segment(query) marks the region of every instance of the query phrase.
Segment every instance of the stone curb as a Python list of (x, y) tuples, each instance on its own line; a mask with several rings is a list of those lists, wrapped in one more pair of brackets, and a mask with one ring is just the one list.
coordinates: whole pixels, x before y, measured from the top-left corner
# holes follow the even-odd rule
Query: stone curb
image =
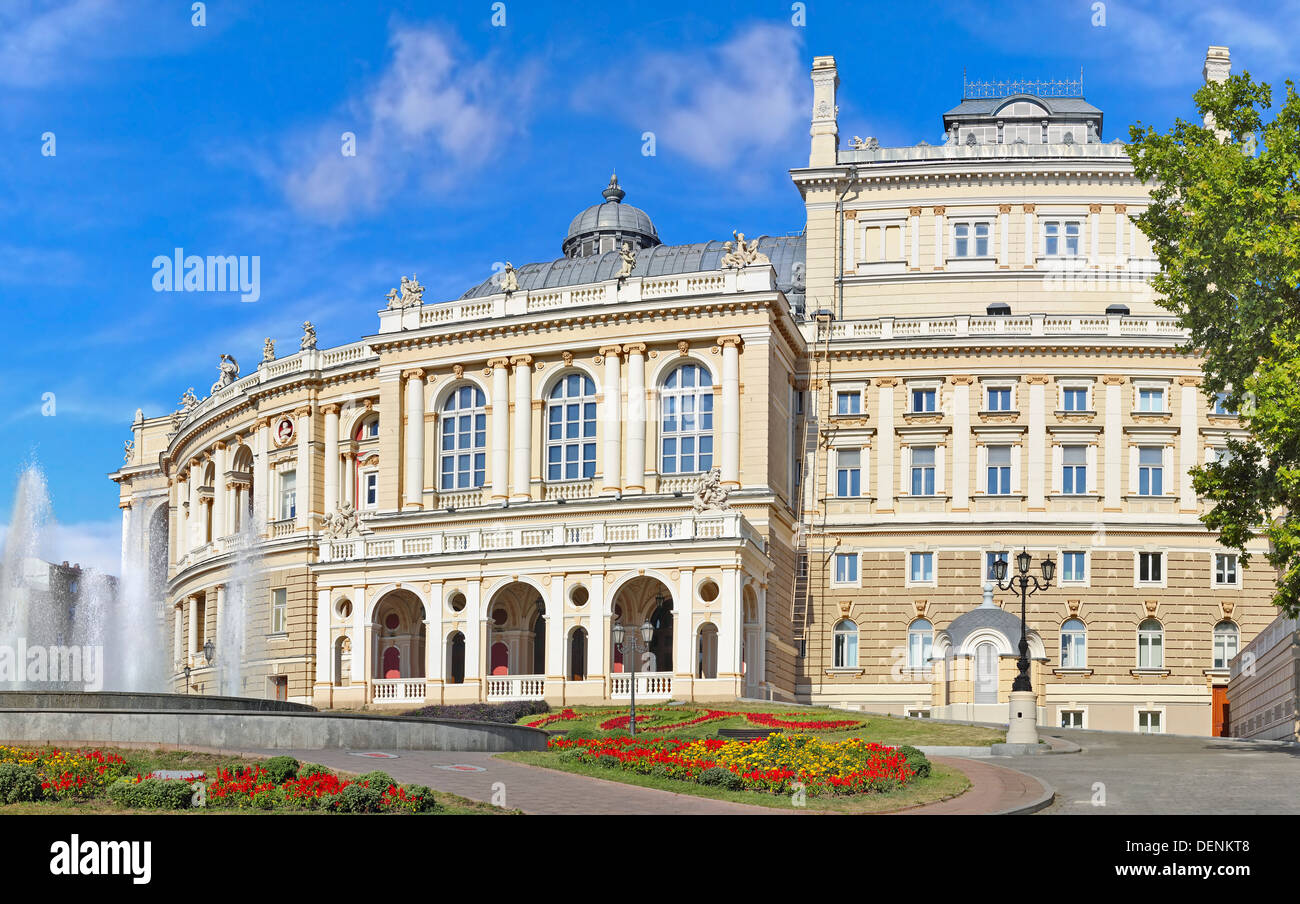
[(1042, 779), (1035, 776), (1026, 776), (1038, 782), (1044, 789), (1040, 795), (1029, 802), (991, 814), (997, 816), (1026, 815), (1034, 813), (1046, 808), (1054, 802), (1056, 793), (1053, 787)]

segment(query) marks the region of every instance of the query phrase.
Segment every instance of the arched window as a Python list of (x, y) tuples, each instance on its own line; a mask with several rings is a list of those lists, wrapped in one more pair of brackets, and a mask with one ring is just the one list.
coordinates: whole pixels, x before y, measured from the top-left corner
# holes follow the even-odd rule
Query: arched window
[(662, 409), (661, 426), (661, 454), (660, 471), (664, 474), (680, 474), (709, 471), (713, 465), (713, 402), (712, 379), (708, 371), (696, 364), (683, 364), (672, 371), (664, 383), (661, 392)]
[(486, 431), (485, 395), (477, 386), (466, 384), (455, 389), (444, 403), (441, 418), (440, 473), (440, 490), (447, 491), (482, 487), (485, 480)]
[(833, 637), (834, 646), (833, 657), (833, 664), (835, 668), (855, 668), (858, 664), (858, 626), (851, 620), (845, 619), (840, 621), (834, 626)]
[(379, 434), (379, 419), (378, 414), (364, 419), (357, 427), (354, 439), (361, 441), (378, 438)]
[(1239, 635), (1238, 627), (1232, 621), (1224, 620), (1215, 625), (1213, 636), (1213, 669), (1228, 669), (1230, 660), (1237, 654), (1238, 649)]
[(1061, 668), (1086, 668), (1086, 626), (1080, 619), (1070, 618), (1063, 623), (1061, 631)]
[(595, 473), (596, 427), (595, 387), (593, 381), (583, 373), (571, 373), (561, 379), (551, 392), (547, 405), (547, 481), (574, 480), (593, 477)]
[(925, 619), (917, 619), (909, 625), (908, 636), (908, 667), (914, 669), (928, 668), (931, 654), (933, 631), (931, 623)]
[(1163, 627), (1157, 619), (1147, 619), (1140, 624), (1138, 635), (1138, 667), (1156, 669), (1163, 668)]

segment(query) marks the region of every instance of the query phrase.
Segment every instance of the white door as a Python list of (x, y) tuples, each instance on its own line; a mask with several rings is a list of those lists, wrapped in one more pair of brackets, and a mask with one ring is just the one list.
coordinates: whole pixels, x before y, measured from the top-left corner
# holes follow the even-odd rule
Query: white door
[(987, 641), (976, 645), (974, 661), (973, 691), (975, 704), (996, 704), (998, 700), (998, 677), (997, 672), (999, 659), (995, 644)]

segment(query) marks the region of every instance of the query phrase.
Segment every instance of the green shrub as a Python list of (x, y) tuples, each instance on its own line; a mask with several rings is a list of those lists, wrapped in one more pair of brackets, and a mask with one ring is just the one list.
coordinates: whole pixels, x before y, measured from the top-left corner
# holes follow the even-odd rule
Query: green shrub
[(584, 749), (576, 746), (563, 749), (559, 754), (558, 759), (565, 762), (581, 762), (583, 759)]
[(297, 774), (297, 778), (304, 779), (312, 777), (316, 775), (325, 775), (334, 774), (332, 770), (320, 764), (314, 763), (304, 763), (299, 768)]
[(0, 802), (9, 803), (36, 801), (43, 797), (42, 782), (35, 766), (10, 763), (0, 764)]
[(696, 780), (700, 785), (715, 786), (728, 790), (740, 790), (744, 787), (742, 777), (728, 769), (719, 765), (702, 771)]
[(261, 767), (266, 770), (268, 781), (279, 785), (298, 776), (300, 764), (295, 758), (288, 756), (275, 756), (261, 762)]
[(611, 754), (603, 754), (598, 757), (596, 762), (600, 765), (607, 768), (620, 768), (622, 764), (621, 760), (617, 757)]
[(606, 737), (605, 733), (600, 731), (582, 727), (575, 727), (567, 732), (564, 736), (565, 740), (593, 740)]
[(439, 807), (436, 801), (434, 793), (429, 787), (418, 784), (410, 784), (401, 786), (402, 791), (411, 804), (404, 808), (416, 813), (431, 813), (436, 811)]
[(131, 779), (122, 779), (107, 787), (107, 797), (120, 806), (133, 809), (155, 809), (170, 810), (189, 809), (193, 792), (190, 787), (190, 783), (182, 780), (167, 780), (150, 778), (137, 782)]
[(357, 783), (347, 785), (341, 792), (331, 797), (330, 806), (331, 811), (346, 813), (376, 813), (381, 811), (383, 793), (388, 789), (386, 784), (383, 789), (378, 788), (373, 785), (367, 786)]
[(904, 745), (897, 748), (897, 752), (905, 757), (907, 765), (916, 778), (927, 778), (931, 773), (931, 763), (922, 751), (912, 745)]
[(381, 794), (398, 783), (388, 774), (380, 770), (376, 770), (358, 776), (354, 781), (359, 784), (366, 784), (375, 789)]

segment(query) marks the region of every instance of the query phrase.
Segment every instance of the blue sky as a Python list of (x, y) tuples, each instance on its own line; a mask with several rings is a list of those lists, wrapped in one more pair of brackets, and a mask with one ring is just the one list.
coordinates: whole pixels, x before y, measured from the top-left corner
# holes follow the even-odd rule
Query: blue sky
[[(1294, 32), (1300, 0), (1268, 3), (1106, 2), (1102, 26), (1093, 2), (840, 3), (806, 0), (802, 26), (790, 2), (664, 4), (504, 2), (505, 25), (493, 25), (493, 3), (208, 2), (203, 27), (193, 25), (191, 3), (140, 0), (7, 0), (0, 8), (0, 292), (5, 345), (0, 393), (10, 455), (0, 473), (0, 519), (10, 510), (17, 471), (34, 457), (45, 468), (59, 523), (45, 555), (113, 568), (119, 545), (116, 487), (104, 475), (118, 465), (134, 411), (170, 413), (187, 386), (205, 396), (223, 352), (254, 368), (266, 335), (295, 350), (303, 319), (316, 322), (322, 346), (344, 344), (374, 331), (386, 291), (411, 271), (427, 286), (426, 301), (455, 298), (507, 258), (515, 264), (556, 257), (570, 217), (598, 199), (612, 169), (668, 243), (800, 231), (804, 213), (786, 170), (807, 163), (811, 57), (833, 53), (840, 63), (840, 132), (900, 145), (940, 139), (942, 113), (960, 100), (963, 67), (975, 78), (1074, 77), (1084, 67), (1087, 98), (1105, 111), (1104, 138), (1122, 137), (1137, 118), (1164, 127), (1177, 115), (1189, 116), (1207, 43), (1230, 44), (1235, 68), (1276, 84), (1300, 71)], [(189, 253), (260, 256), (261, 298), (246, 304), (233, 293), (156, 293), (151, 261), (179, 246)], [(356, 133), (357, 156), (340, 154), (342, 132)], [(656, 133), (656, 154), (642, 155), (645, 131)], [(54, 393), (55, 416), (42, 415), (43, 394)], [(55, 156), (41, 155), (46, 132), (54, 132)]]

